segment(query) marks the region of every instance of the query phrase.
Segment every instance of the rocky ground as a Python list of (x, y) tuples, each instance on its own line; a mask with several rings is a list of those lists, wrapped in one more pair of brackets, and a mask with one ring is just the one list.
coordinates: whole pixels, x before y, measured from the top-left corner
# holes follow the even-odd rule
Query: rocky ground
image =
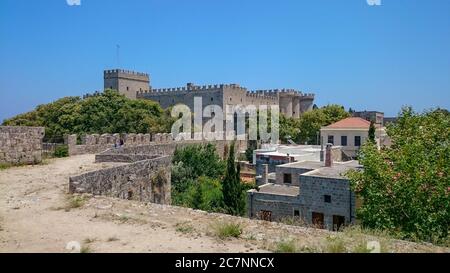
[[(93, 155), (84, 155), (67, 158), (50, 160), (41, 165), (12, 168), (0, 171), (0, 252), (71, 252), (66, 246), (71, 242), (78, 242), (81, 247), (81, 252), (246, 252), (288, 251), (311, 252), (355, 252), (364, 251), (368, 241), (380, 241), (382, 251), (391, 252), (450, 252), (448, 248), (394, 240), (381, 236), (369, 236), (357, 230), (350, 230), (340, 234), (311, 228), (298, 227), (252, 220), (219, 214), (211, 214), (184, 208), (141, 203), (104, 197), (80, 196), (67, 195), (69, 176), (107, 167), (114, 164), (95, 164)], [(237, 238), (220, 238), (217, 231), (228, 223), (237, 223), (242, 229), (242, 234)]]

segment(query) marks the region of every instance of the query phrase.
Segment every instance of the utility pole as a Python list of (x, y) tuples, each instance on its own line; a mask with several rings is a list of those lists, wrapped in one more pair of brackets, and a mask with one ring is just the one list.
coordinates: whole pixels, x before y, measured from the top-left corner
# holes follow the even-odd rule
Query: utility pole
[(118, 68), (120, 68), (120, 46), (118, 43), (116, 46), (116, 50), (117, 64)]

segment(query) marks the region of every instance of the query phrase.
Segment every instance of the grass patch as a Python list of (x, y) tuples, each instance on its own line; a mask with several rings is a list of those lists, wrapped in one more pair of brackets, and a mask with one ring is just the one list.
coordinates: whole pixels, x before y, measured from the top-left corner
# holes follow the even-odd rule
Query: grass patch
[(213, 226), (214, 234), (214, 235), (223, 240), (225, 239), (232, 238), (239, 238), (242, 233), (243, 230), (240, 224), (232, 223), (227, 223), (219, 222), (221, 223), (217, 223)]
[(340, 238), (335, 236), (328, 236), (326, 240), (326, 252), (329, 253), (346, 253), (347, 251), (344, 241)]
[(107, 240), (107, 242), (112, 242), (119, 241), (119, 239), (117, 237), (113, 236), (111, 238), (110, 236)]
[(352, 252), (355, 253), (371, 253), (371, 250), (367, 248), (367, 242), (365, 241), (361, 241), (353, 248)]
[(83, 245), (80, 250), (80, 253), (86, 253), (84, 254), (91, 253), (92, 253), (92, 251), (91, 247), (87, 245)]
[(71, 209), (75, 209), (80, 208), (84, 206), (87, 200), (85, 197), (81, 196), (71, 196), (68, 200), (67, 204), (65, 208), (66, 211), (70, 211)]
[(187, 234), (192, 233), (194, 230), (193, 226), (186, 222), (182, 223), (177, 223), (175, 226), (175, 230), (180, 233)]
[(86, 238), (85, 240), (84, 238), (84, 242), (83, 240), (84, 244), (87, 244), (85, 245), (93, 243), (96, 241), (96, 238)]
[(277, 253), (296, 253), (298, 249), (297, 248), (295, 241), (291, 239), (287, 240), (280, 241), (277, 243), (276, 244), (274, 252)]
[[(20, 167), (28, 165), (24, 163), (0, 163), (0, 172), (1, 170), (5, 170), (15, 167)], [(37, 163), (35, 164), (28, 164), (31, 165), (37, 165), (41, 163)]]

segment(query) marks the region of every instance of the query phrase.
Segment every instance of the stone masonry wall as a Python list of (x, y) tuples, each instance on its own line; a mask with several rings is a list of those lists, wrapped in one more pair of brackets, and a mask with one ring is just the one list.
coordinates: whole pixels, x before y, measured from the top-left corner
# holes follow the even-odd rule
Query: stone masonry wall
[(0, 163), (17, 164), (32, 164), (42, 162), (42, 141), (45, 133), (45, 129), (41, 127), (24, 127), (4, 126), (0, 126)]
[[(210, 142), (205, 140), (175, 141), (171, 134), (163, 133), (165, 134), (156, 134), (152, 136), (149, 134), (106, 134), (100, 135), (96, 134), (90, 135), (86, 135), (81, 138), (82, 144), (77, 146), (77, 135), (72, 135), (66, 136), (65, 142), (68, 146), (70, 156), (85, 154), (128, 154), (165, 155), (172, 155), (176, 148), (187, 145), (211, 143), (215, 144), (217, 151), (220, 156), (223, 156), (225, 152), (225, 147), (231, 145), (231, 141), (214, 141)], [(237, 151), (243, 151), (247, 149), (247, 141), (236, 141), (236, 147)], [(124, 142), (124, 147), (117, 147), (120, 141), (121, 138)]]
[[(354, 193), (350, 191), (349, 181), (345, 179), (341, 179), (324, 177), (302, 175), (300, 178), (300, 193), (299, 198), (300, 204), (304, 206), (307, 210), (305, 213), (305, 219), (308, 223), (312, 223), (312, 212), (323, 213), (324, 215), (324, 223), (326, 228), (331, 229), (333, 228), (333, 215), (345, 217), (346, 224), (354, 221), (355, 217), (355, 205), (356, 199)], [(331, 195), (331, 203), (327, 203), (323, 200), (325, 195)]]
[[(225, 155), (226, 149), (230, 147), (231, 142), (227, 141), (214, 141), (210, 142), (202, 141), (173, 141), (169, 143), (153, 143), (148, 145), (132, 146), (126, 146), (118, 148), (112, 148), (102, 152), (96, 156), (97, 160), (104, 160), (101, 158), (113, 158), (116, 154), (118, 159), (123, 155), (128, 155), (126, 156), (135, 155), (173, 155), (173, 154), (177, 148), (182, 148), (191, 145), (197, 145), (209, 143), (215, 145), (218, 155), (222, 157)], [(245, 150), (247, 147), (247, 141), (236, 141), (236, 152)]]
[(144, 160), (121, 166), (109, 168), (80, 175), (69, 179), (69, 193), (88, 193), (96, 195), (102, 195), (131, 200), (161, 204), (171, 204), (171, 157), (165, 156), (156, 158)]
[(256, 218), (261, 219), (261, 215), (258, 214), (262, 211), (270, 211), (272, 214), (272, 221), (276, 221), (280, 220), (285, 217), (293, 217), (295, 209), (301, 209), (298, 201), (298, 197), (294, 196), (280, 195), (260, 193), (256, 191), (250, 191), (247, 193), (248, 203), (248, 216), (251, 218)]

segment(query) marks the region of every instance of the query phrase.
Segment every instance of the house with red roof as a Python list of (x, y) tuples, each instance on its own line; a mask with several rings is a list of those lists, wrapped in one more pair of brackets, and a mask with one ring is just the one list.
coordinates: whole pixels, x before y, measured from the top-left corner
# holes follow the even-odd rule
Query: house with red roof
[[(350, 117), (321, 128), (321, 142), (324, 146), (329, 143), (337, 146), (341, 146), (342, 151), (348, 158), (355, 158), (360, 148), (367, 140), (371, 122), (359, 117)], [(385, 128), (379, 124), (375, 124), (375, 138), (378, 148), (389, 143)]]

